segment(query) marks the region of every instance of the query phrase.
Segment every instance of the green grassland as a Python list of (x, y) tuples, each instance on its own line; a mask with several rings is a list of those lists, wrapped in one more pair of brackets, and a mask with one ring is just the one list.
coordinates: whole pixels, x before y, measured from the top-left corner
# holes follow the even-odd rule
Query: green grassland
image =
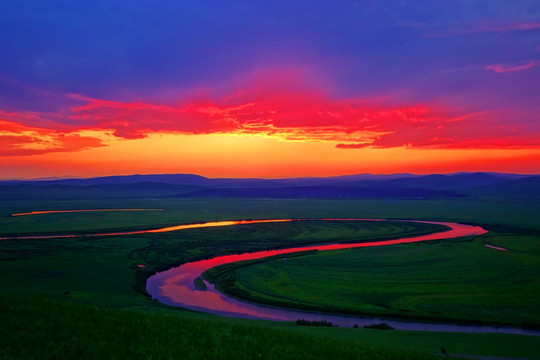
[[(166, 199), (105, 200), (5, 201), (0, 202), (0, 235), (27, 233), (42, 233), (85, 232), (103, 230), (151, 228), (185, 223), (223, 220), (285, 218), (344, 218), (348, 217), (406, 219), (451, 221), (470, 222), (493, 226), (500, 225), (540, 230), (540, 223), (537, 218), (540, 213), (540, 202), (510, 201), (503, 199), (444, 199), (404, 200), (387, 198), (383, 199), (349, 200), (324, 200), (250, 199), (209, 199), (205, 200), (193, 199), (172, 200)], [(75, 213), (51, 214), (11, 217), (11, 213), (45, 210), (80, 209), (102, 209), (104, 208), (142, 208), (161, 209), (165, 211), (131, 212)]]
[(330, 359), (438, 359), (443, 347), (450, 355), (467, 354), (534, 359), (538, 357), (538, 337), (500, 334), (480, 334), (397, 331), (386, 332), (368, 329), (299, 327), (292, 323), (254, 321), (214, 317), (209, 315), (159, 307), (152, 309), (120, 309), (97, 305), (89, 305), (56, 299), (0, 294), (0, 304), (3, 310), (0, 314), (0, 358), (5, 359), (103, 359), (124, 359), (128, 358), (161, 359), (177, 358), (182, 359)]
[(68, 303), (48, 300), (38, 300), (21, 297), (0, 296), (2, 329), (0, 336), (0, 358), (7, 359), (47, 358), (54, 359), (262, 359), (296, 359), (300, 358), (321, 359), (337, 358), (348, 359), (376, 358), (381, 359), (432, 359), (436, 357), (410, 350), (358, 343), (322, 335), (304, 334), (281, 328), (275, 328), (234, 321), (226, 321), (188, 314), (181, 316), (173, 312), (169, 314), (155, 314)]
[[(331, 222), (312, 221), (275, 224), (250, 224), (227, 227), (194, 229), (165, 233), (123, 236), (90, 237), (25, 240), (0, 240), (0, 260), (5, 271), (0, 275), (0, 288), (10, 291), (25, 292), (53, 295), (64, 294), (72, 298), (110, 304), (126, 301), (133, 304), (133, 289), (145, 295), (145, 279), (156, 271), (162, 271), (183, 263), (217, 255), (334, 241), (357, 241), (397, 237), (401, 234), (413, 235), (439, 231), (445, 228), (438, 225), (397, 222)], [(63, 214), (45, 214), (33, 216), (62, 217)], [(146, 265), (139, 269), (139, 264)], [(85, 216), (79, 212), (78, 217)]]
[[(204, 273), (215, 280), (219, 288), (237, 297), (273, 305), (323, 311), (398, 317), (414, 317), (426, 319), (519, 325), (531, 325), (540, 326), (540, 242), (538, 237), (526, 236), (503, 236), (487, 235), (470, 241), (406, 244), (383, 248), (369, 248), (319, 252), (310, 255), (261, 261), (251, 264), (238, 264), (224, 265), (219, 276), (212, 276), (219, 268)], [(507, 247), (510, 251), (495, 250), (482, 246), (485, 242)]]
[[(279, 323), (221, 318), (168, 307), (150, 299), (144, 292), (144, 280), (153, 273), (184, 262), (222, 254), (319, 242), (377, 239), (434, 230), (428, 227), (422, 229), (403, 223), (324, 223), (315, 221), (307, 223), (257, 224), (232, 227), (196, 229), (169, 233), (106, 237), (35, 240), (0, 240), (2, 317), (1, 358), (71, 358), (75, 357), (98, 358), (104, 353), (111, 357), (169, 358), (181, 353), (183, 358), (238, 358), (243, 352), (250, 359), (267, 349), (266, 358), (422, 358), (403, 349), (438, 355), (442, 346), (451, 353), (528, 358), (539, 358), (540, 351), (537, 337), (488, 334), (451, 334), (335, 328), (329, 329), (298, 327), (292, 323)], [(425, 245), (426, 250), (431, 245), (455, 249), (457, 260), (473, 244), (495, 256), (503, 256), (498, 251), (481, 247), (481, 241), (511, 249), (512, 259), (505, 262), (506, 266), (528, 267), (537, 260), (540, 224), (535, 220), (540, 210), (539, 204), (496, 201), (445, 200), (227, 200), (179, 200), (145, 199), (141, 200), (50, 201), (4, 201), (0, 203), (0, 234), (84, 232), (118, 229), (151, 228), (176, 224), (231, 219), (351, 217), (400, 218), (458, 221), (480, 223), (492, 230), (488, 237), (465, 243), (453, 241)], [(12, 213), (40, 210), (83, 209), (90, 208), (163, 208), (158, 212), (46, 214), (11, 218)], [(397, 251), (392, 247), (380, 248), (381, 256)], [(324, 347), (334, 350), (335, 357), (324, 351)], [(452, 269), (452, 258), (448, 255), (448, 269)], [(524, 307), (525, 316), (536, 316)], [(138, 268), (137, 264), (145, 264), (147, 268)]]

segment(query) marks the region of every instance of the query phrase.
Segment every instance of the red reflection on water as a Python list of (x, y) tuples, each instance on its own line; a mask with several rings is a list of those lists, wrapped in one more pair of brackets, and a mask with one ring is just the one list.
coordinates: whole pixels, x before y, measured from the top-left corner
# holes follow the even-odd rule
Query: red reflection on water
[[(248, 317), (278, 320), (297, 320), (299, 312), (264, 307), (253, 304), (244, 303), (228, 297), (217, 291), (211, 284), (207, 284), (207, 290), (203, 291), (195, 289), (194, 280), (207, 270), (215, 266), (240, 261), (258, 259), (275, 255), (292, 253), (302, 251), (316, 250), (320, 251), (353, 248), (381, 246), (445, 239), (484, 234), (486, 230), (478, 226), (454, 223), (423, 221), (410, 221), (412, 222), (445, 225), (450, 230), (432, 234), (384, 241), (344, 244), (317, 245), (285, 249), (264, 251), (215, 257), (211, 259), (188, 263), (176, 268), (156, 274), (147, 280), (147, 289), (153, 298), (167, 304), (229, 316)], [(385, 221), (382, 219), (321, 219), (325, 220), (372, 221)]]
[(130, 209), (92, 209), (70, 210), (66, 210), (34, 211), (22, 213), (15, 213), (10, 215), (14, 217), (17, 216), (35, 215), (42, 214), (65, 213), (91, 212), (97, 212), (120, 211), (163, 211), (163, 209), (148, 209), (140, 208), (142, 209), (132, 208), (134, 209), (128, 208)]

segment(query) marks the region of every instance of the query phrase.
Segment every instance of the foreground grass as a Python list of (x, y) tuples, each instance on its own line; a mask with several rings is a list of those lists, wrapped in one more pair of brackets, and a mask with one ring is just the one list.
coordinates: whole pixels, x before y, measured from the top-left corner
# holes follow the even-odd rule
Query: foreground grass
[[(435, 332), (407, 331), (385, 331), (365, 329), (327, 328), (309, 328), (290, 325), (291, 330), (301, 333), (329, 337), (344, 340), (353, 341), (358, 344), (364, 344), (374, 346), (382, 346), (386, 348), (397, 348), (407, 350), (419, 351), (430, 354), (442, 355), (442, 348), (451, 356), (463, 356), (470, 358), (491, 359), (495, 358), (540, 359), (540, 343), (537, 336), (529, 336), (486, 333), (482, 334)], [(270, 324), (266, 326), (283, 326)]]
[[(222, 290), (234, 296), (257, 302), (281, 306), (322, 311), (443, 320), (509, 324), (521, 326), (540, 326), (540, 237), (528, 236), (506, 236), (491, 234), (468, 241), (408, 244), (386, 247), (317, 252), (309, 255), (249, 263), (227, 264), (206, 272)], [(484, 246), (485, 242), (507, 247), (510, 251), (493, 250)]]
[(220, 318), (209, 315), (179, 310), (172, 310), (162, 306), (140, 309), (122, 309), (76, 303), (62, 299), (39, 298), (26, 295), (0, 294), (0, 305), (3, 310), (0, 314), (0, 359), (102, 359), (171, 359), (334, 359), (438, 359), (442, 348), (451, 355), (492, 356), (526, 359), (539, 359), (540, 345), (537, 337), (501, 334), (438, 333), (405, 331), (385, 331), (345, 328), (318, 328), (297, 326), (293, 323), (273, 322)]
[(7, 359), (37, 358), (44, 359), (198, 359), (296, 359), (300, 358), (321, 359), (337, 358), (342, 359), (430, 359), (435, 358), (426, 354), (376, 345), (360, 344), (349, 341), (273, 328), (182, 316), (161, 315), (45, 300), (38, 300), (17, 296), (1, 295), (0, 302), (3, 310), (0, 314), (1, 329), (0, 338), (0, 357)]

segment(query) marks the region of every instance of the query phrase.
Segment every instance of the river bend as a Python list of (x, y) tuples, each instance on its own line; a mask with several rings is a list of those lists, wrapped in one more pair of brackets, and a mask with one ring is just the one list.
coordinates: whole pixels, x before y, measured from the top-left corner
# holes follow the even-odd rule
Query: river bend
[[(340, 326), (352, 327), (355, 323), (360, 326), (384, 322), (399, 330), (434, 331), (465, 332), (492, 332), (536, 335), (540, 335), (540, 331), (512, 327), (482, 326), (398, 320), (372, 317), (360, 317), (336, 314), (318, 313), (299, 310), (265, 306), (241, 301), (230, 297), (220, 292), (211, 284), (206, 281), (207, 290), (198, 290), (193, 283), (204, 271), (216, 266), (239, 261), (259, 259), (266, 257), (303, 251), (316, 250), (320, 251), (341, 249), (392, 245), (453, 238), (486, 234), (486, 230), (478, 226), (446, 222), (405, 220), (410, 222), (437, 224), (447, 226), (449, 230), (426, 235), (372, 242), (303, 246), (294, 248), (264, 251), (214, 257), (210, 259), (187, 263), (175, 268), (155, 274), (147, 280), (147, 290), (153, 298), (165, 304), (214, 314), (222, 316), (279, 321), (295, 321), (300, 318), (312, 321), (326, 320)], [(379, 221), (385, 221), (385, 219), (316, 219), (320, 220)], [(283, 219), (279, 222), (288, 221), (310, 221), (306, 220)], [(266, 220), (263, 222), (273, 222), (273, 220)], [(255, 220), (248, 223), (255, 223), (259, 221)]]

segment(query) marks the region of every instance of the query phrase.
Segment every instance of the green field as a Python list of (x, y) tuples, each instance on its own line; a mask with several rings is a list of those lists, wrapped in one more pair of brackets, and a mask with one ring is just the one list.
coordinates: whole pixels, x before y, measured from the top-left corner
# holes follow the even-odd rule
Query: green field
[[(219, 288), (230, 294), (252, 301), (274, 305), (321, 311), (397, 317), (413, 317), (445, 321), (464, 321), (474, 323), (496, 323), (523, 326), (531, 325), (540, 326), (540, 279), (539, 275), (540, 245), (537, 238), (530, 236), (494, 236), (486, 235), (470, 241), (433, 243), (404, 244), (385, 248), (380, 247), (317, 252), (316, 254), (254, 263), (253, 265), (240, 264), (223, 265), (218, 278), (214, 276)], [(484, 247), (485, 242), (506, 247), (511, 251), (501, 251)], [(221, 269), (219, 267), (206, 272), (210, 277)]]
[[(118, 357), (166, 358), (181, 353), (184, 358), (222, 358), (237, 351), (246, 353), (249, 359), (264, 353), (266, 358), (332, 358), (323, 348), (335, 349), (336, 356), (342, 358), (420, 358), (412, 350), (439, 355), (443, 346), (449, 353), (537, 359), (540, 351), (537, 337), (487, 334), (454, 334), (333, 328), (329, 329), (298, 327), (292, 323), (278, 323), (221, 318), (168, 307), (151, 300), (144, 293), (144, 281), (153, 271), (214, 255), (316, 242), (378, 239), (434, 229), (403, 227), (404, 223), (354, 224), (310, 222), (312, 223), (242, 225), (237, 227), (196, 229), (170, 233), (88, 238), (35, 240), (0, 240), (2, 307), (2, 333), (0, 346), (3, 358), (39, 357), (43, 358), (98, 357), (104, 353), (119, 353)], [(519, 277), (530, 272), (540, 273), (537, 261), (540, 225), (535, 221), (540, 208), (537, 203), (506, 203), (502, 201), (434, 200), (346, 200), (148, 200), (64, 201), (32, 202), (4, 201), (0, 205), (0, 236), (21, 233), (58, 233), (143, 228), (228, 219), (348, 217), (405, 218), (479, 223), (491, 230), (490, 234), (472, 241), (411, 245), (403, 248), (425, 249), (425, 256), (436, 254), (441, 248), (448, 252), (446, 266), (440, 265), (438, 272), (470, 269), (454, 265), (464, 262), (463, 254), (472, 257), (478, 256), (479, 265), (487, 259), (503, 259), (503, 253), (482, 246), (483, 241), (511, 249), (505, 267), (516, 266), (513, 275), (496, 267), (501, 262), (492, 263), (499, 274), (512, 275), (511, 285), (519, 287), (519, 281), (530, 282), (530, 277)], [(74, 209), (79, 208), (163, 208), (162, 212), (45, 214), (11, 218), (11, 213), (41, 210)], [(384, 246), (370, 261), (383, 263), (398, 249)], [(538, 314), (528, 305), (515, 302), (525, 318), (538, 319)], [(331, 263), (337, 254), (354, 257), (351, 252), (316, 254)], [(538, 286), (536, 282), (530, 289), (531, 298), (538, 298)], [(499, 306), (502, 300), (491, 298), (486, 305)], [(120, 329), (123, 339), (111, 341), (119, 333), (114, 329)], [(41, 344), (34, 347), (23, 346), (29, 343)], [(137, 264), (146, 264), (147, 268), (138, 268)], [(362, 249), (361, 254), (376, 249)]]
[[(194, 199), (168, 200), (159, 199), (113, 200), (3, 201), (0, 204), (0, 234), (83, 232), (101, 230), (150, 228), (185, 223), (224, 220), (286, 218), (343, 218), (347, 217), (409, 219), (472, 222), (493, 226), (500, 225), (516, 227), (527, 230), (531, 229), (540, 230), (540, 223), (537, 218), (540, 213), (540, 203), (535, 201), (527, 202), (508, 201), (499, 199), (487, 200), (443, 199), (403, 200), (390, 199), (346, 200), (293, 200), (221, 199), (199, 200)], [(15, 217), (9, 216), (13, 213), (44, 210), (81, 209), (101, 209), (103, 208), (142, 208), (165, 209), (159, 212), (89, 213), (81, 214), (75, 213), (51, 214)]]

